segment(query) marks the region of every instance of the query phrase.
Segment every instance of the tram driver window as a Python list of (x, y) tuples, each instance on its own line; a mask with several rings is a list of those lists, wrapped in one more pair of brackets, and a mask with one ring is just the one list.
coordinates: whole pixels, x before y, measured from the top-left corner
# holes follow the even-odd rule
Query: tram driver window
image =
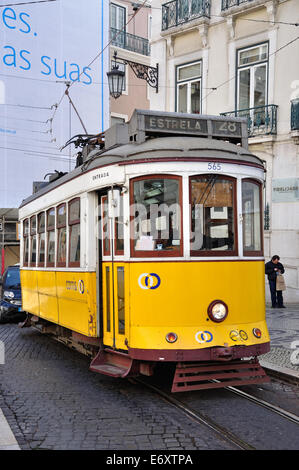
[(233, 179), (216, 175), (203, 175), (199, 176), (191, 177), (190, 185), (191, 203), (191, 253), (198, 256), (211, 255), (227, 255), (236, 253), (235, 214), (234, 202), (235, 194), (235, 183)]
[(157, 256), (160, 254), (163, 256), (177, 256), (181, 254), (182, 243), (181, 238), (181, 178), (174, 176), (155, 176), (142, 179), (140, 177), (132, 183), (133, 187), (131, 194), (131, 215), (132, 219), (131, 224), (132, 236), (131, 244), (135, 256)]

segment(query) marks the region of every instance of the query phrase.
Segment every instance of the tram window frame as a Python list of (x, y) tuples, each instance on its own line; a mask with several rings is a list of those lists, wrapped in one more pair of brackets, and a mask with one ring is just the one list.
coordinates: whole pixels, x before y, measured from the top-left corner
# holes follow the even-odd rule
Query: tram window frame
[[(29, 266), (32, 267), (36, 267), (37, 261), (37, 219), (36, 215), (34, 215), (30, 217), (30, 234), (29, 253)], [(33, 251), (34, 241), (35, 239), (35, 261), (32, 259), (33, 255)], [(35, 227), (33, 226), (33, 222), (35, 222)]]
[[(120, 205), (120, 213), (119, 217), (115, 217), (114, 233), (114, 237), (115, 255), (122, 256), (124, 255), (124, 226), (123, 219), (124, 221), (123, 215), (124, 201), (123, 194), (120, 194), (120, 199), (119, 197)], [(119, 240), (122, 240), (122, 248), (119, 248), (118, 245)], [(122, 231), (122, 238), (118, 238), (118, 234)], [(121, 231), (118, 229), (121, 228)]]
[[(111, 245), (110, 241), (111, 237), (110, 230), (110, 220), (108, 217), (108, 196), (106, 195), (101, 197), (101, 215), (102, 219), (101, 223), (102, 239), (102, 248), (103, 256), (110, 256), (111, 254)], [(107, 228), (107, 230), (105, 233), (104, 230), (105, 225)], [(108, 222), (104, 225), (105, 221), (107, 221)], [(107, 246), (106, 243), (106, 239), (107, 241)], [(105, 209), (105, 205), (106, 203), (106, 207)], [(105, 234), (106, 233), (106, 236), (104, 236)]]
[(233, 223), (234, 245), (234, 249), (230, 250), (192, 250), (191, 247), (192, 241), (190, 237), (190, 257), (230, 257), (238, 255), (238, 233), (237, 212), (238, 208), (237, 201), (237, 179), (224, 174), (197, 174), (189, 176), (189, 193), (190, 215), (190, 235), (191, 237), (192, 219), (192, 184), (191, 186), (192, 179), (199, 178), (205, 178), (208, 176), (215, 176), (217, 182), (217, 177), (231, 182), (233, 186), (232, 196), (233, 210), (233, 215), (232, 219)]
[[(30, 233), (29, 235), (30, 227), (29, 229), (30, 225), (29, 218), (27, 218), (23, 220), (23, 266), (29, 267), (29, 247)], [(26, 259), (26, 254), (27, 256), (27, 262)], [(26, 227), (27, 225), (27, 229), (26, 231)]]
[[(55, 207), (52, 207), (46, 211), (46, 221), (47, 241), (46, 260), (46, 266), (49, 267), (54, 267), (55, 265), (55, 252), (56, 248), (55, 231)], [(50, 243), (49, 245), (50, 232), (54, 232), (54, 261), (52, 262), (49, 261), (49, 251)], [(49, 218), (51, 210), (53, 213), (54, 217), (54, 221), (53, 225), (49, 225)]]
[[(67, 253), (67, 207), (66, 203), (61, 203), (63, 204), (59, 204), (56, 208), (56, 227), (57, 231), (56, 236), (56, 244), (57, 248), (56, 253), (56, 262), (58, 267), (66, 267)], [(62, 246), (60, 242), (60, 233), (62, 229), (66, 229), (63, 231), (65, 232), (64, 261), (59, 261), (60, 250)], [(64, 216), (64, 221), (61, 223), (59, 223), (59, 210), (63, 207), (65, 211)]]
[[(242, 206), (242, 229), (243, 251), (243, 256), (263, 256), (264, 250), (263, 224), (263, 214), (262, 207), (263, 207), (262, 203), (263, 199), (262, 194), (262, 183), (252, 178), (245, 178), (241, 180), (241, 188), (242, 198), (241, 202)], [(260, 244), (261, 250), (251, 250), (245, 249), (244, 239), (245, 233), (244, 226), (245, 220), (243, 208), (243, 183), (247, 182), (254, 184), (258, 187), (259, 191), (259, 209), (260, 215), (259, 219), (260, 223), (260, 231), (259, 229), (260, 237)]]
[[(80, 214), (81, 216), (80, 198), (78, 197), (79, 198), (75, 198), (68, 202), (68, 224), (69, 238), (68, 245), (69, 249), (68, 258), (68, 265), (71, 267), (80, 267), (81, 247), (81, 219)], [(71, 261), (71, 244), (73, 227), (75, 226), (79, 226), (79, 261)], [(79, 218), (71, 220), (71, 205), (76, 203), (79, 202)]]
[[(40, 212), (37, 216), (37, 224), (38, 242), (37, 259), (37, 263), (39, 267), (43, 267), (45, 266), (46, 258), (46, 214), (43, 210), (43, 212)], [(43, 263), (40, 259), (41, 249), (41, 235), (44, 235), (44, 259)], [(43, 231), (40, 227), (40, 220), (43, 215), (44, 217), (44, 226)]]
[(178, 175), (168, 174), (153, 174), (149, 175), (144, 175), (130, 179), (130, 208), (134, 207), (134, 185), (136, 182), (149, 180), (151, 179), (155, 180), (159, 180), (163, 179), (170, 180), (172, 179), (178, 181), (178, 199), (180, 210), (180, 242), (176, 249), (170, 250), (161, 249), (147, 250), (135, 250), (135, 239), (134, 224), (135, 214), (130, 213), (130, 249), (131, 257), (140, 258), (158, 258), (163, 257), (167, 258), (176, 257), (183, 257), (184, 250), (183, 227), (183, 181), (182, 176)]

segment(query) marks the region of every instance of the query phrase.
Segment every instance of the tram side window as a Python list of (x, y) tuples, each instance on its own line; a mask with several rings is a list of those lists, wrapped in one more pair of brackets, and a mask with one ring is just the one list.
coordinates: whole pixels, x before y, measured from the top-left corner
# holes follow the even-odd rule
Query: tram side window
[(69, 236), (70, 240), (69, 245), (69, 266), (80, 266), (80, 200), (81, 199), (77, 198), (69, 202)]
[(131, 251), (134, 256), (182, 256), (181, 206), (181, 178), (176, 176), (152, 176), (145, 178), (140, 178), (136, 179), (131, 182)]
[(66, 210), (66, 205), (65, 203), (58, 206), (57, 211), (57, 265), (60, 266), (66, 266)]
[(40, 266), (44, 266), (45, 262), (45, 240), (46, 236), (45, 231), (45, 213), (43, 212), (38, 215), (38, 232), (39, 236), (38, 247), (38, 265)]
[(30, 266), (34, 266), (36, 265), (36, 261), (37, 241), (37, 231), (36, 220), (36, 216), (32, 216), (30, 219), (30, 241), (31, 239), (30, 248)]
[(236, 240), (237, 240), (235, 214), (236, 210), (235, 203), (236, 184), (234, 179), (217, 175), (202, 175), (190, 177), (191, 212), (191, 254), (197, 256), (206, 256), (231, 255), (237, 253)]
[(56, 209), (52, 208), (47, 211), (47, 266), (54, 266), (55, 262), (55, 210)]
[(24, 266), (28, 266), (29, 258), (29, 220), (27, 219), (25, 219), (23, 223), (23, 264)]
[(262, 233), (261, 210), (261, 186), (258, 182), (250, 180), (242, 180), (242, 205), (243, 227), (243, 250), (245, 255), (251, 255), (262, 254)]

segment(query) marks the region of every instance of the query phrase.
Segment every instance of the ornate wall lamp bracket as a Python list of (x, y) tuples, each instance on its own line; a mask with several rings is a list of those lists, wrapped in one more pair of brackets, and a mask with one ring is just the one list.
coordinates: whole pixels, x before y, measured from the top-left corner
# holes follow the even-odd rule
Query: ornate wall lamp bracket
[[(130, 66), (134, 73), (137, 78), (145, 80), (149, 86), (156, 89), (156, 93), (158, 93), (158, 77), (159, 73), (158, 64), (154, 67), (134, 62), (130, 60), (117, 57), (117, 53), (115, 50), (114, 55), (114, 61), (115, 65), (110, 72), (107, 73), (109, 85), (110, 95), (117, 99), (121, 95), (123, 87), (121, 80), (119, 78), (120, 75), (123, 74), (122, 81), (124, 78), (124, 72), (120, 72), (118, 69), (117, 62), (121, 61), (123, 63)], [(117, 88), (117, 90), (114, 89)]]
[(137, 78), (141, 79), (146, 80), (149, 86), (156, 89), (156, 93), (158, 93), (158, 77), (159, 73), (158, 64), (156, 64), (156, 67), (149, 66), (131, 61), (126, 59), (121, 59), (125, 64), (130, 66)]

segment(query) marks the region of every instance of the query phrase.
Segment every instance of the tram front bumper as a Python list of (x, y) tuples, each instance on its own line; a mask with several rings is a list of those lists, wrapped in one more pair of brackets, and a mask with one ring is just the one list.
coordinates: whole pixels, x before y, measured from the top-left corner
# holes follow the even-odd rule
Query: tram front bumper
[(266, 353), (270, 351), (270, 342), (263, 343), (249, 346), (243, 345), (238, 345), (230, 347), (217, 347), (217, 346), (208, 348), (187, 350), (178, 349), (168, 350), (128, 348), (129, 356), (133, 359), (145, 361), (170, 362), (195, 361), (228, 361), (242, 358), (255, 357)]

